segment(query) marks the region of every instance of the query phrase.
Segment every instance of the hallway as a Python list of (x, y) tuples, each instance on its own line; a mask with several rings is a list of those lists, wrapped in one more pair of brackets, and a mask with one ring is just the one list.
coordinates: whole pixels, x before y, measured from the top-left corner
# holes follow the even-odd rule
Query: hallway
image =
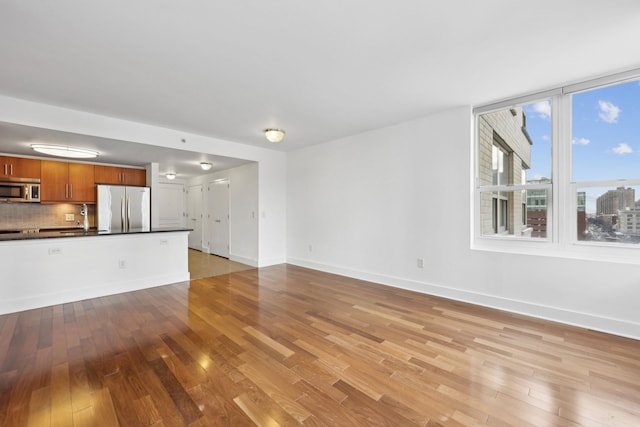
[(189, 249), (188, 260), (191, 279), (198, 279), (206, 277), (211, 277), (219, 275), (248, 270), (254, 268), (254, 267), (236, 262), (214, 255), (204, 253), (193, 249)]

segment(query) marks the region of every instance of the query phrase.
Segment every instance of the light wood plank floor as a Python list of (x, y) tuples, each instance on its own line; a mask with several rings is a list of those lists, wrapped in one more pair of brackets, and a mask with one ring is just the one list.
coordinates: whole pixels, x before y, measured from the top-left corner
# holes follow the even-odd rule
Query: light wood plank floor
[(391, 288), (293, 266), (281, 265), (234, 273), (135, 292), (0, 316), (0, 424), (7, 426), (215, 426), (220, 425), (437, 426), (640, 426), (640, 342), (633, 340)]
[(201, 252), (193, 249), (189, 249), (188, 258), (188, 263), (191, 280), (195, 279), (214, 276), (251, 269), (255, 267), (233, 261), (217, 256)]

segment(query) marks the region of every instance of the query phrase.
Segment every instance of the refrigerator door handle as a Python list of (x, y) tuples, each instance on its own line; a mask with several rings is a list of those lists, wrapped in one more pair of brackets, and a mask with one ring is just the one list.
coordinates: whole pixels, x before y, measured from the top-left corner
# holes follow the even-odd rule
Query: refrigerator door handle
[(127, 231), (129, 231), (131, 223), (131, 209), (130, 204), (131, 206), (131, 199), (129, 195), (127, 198)]
[(121, 196), (121, 220), (121, 231), (124, 231), (125, 225), (125, 200), (124, 196)]

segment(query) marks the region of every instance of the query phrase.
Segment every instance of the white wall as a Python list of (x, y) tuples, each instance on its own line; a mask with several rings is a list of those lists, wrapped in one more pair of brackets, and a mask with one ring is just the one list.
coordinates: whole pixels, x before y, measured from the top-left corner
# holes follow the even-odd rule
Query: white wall
[(286, 153), (224, 140), (129, 121), (12, 98), (0, 95), (0, 121), (115, 139), (243, 159), (258, 162), (258, 201), (260, 214), (258, 220), (259, 245), (258, 250), (258, 265), (263, 266), (286, 262), (286, 243), (283, 237), (286, 233)]
[(0, 283), (0, 314), (65, 303), (189, 280), (187, 245), (187, 232), (176, 232), (146, 233), (104, 236), (49, 238), (19, 241), (0, 241), (0, 269), (2, 276)]
[[(258, 187), (259, 164), (253, 163), (234, 168), (229, 170), (229, 239), (230, 259), (236, 261), (251, 265), (256, 266), (258, 250), (257, 242), (259, 233), (258, 226), (260, 220), (258, 214), (259, 207), (258, 198), (259, 194)], [(278, 241), (285, 241), (280, 235)]]
[[(259, 266), (258, 254), (259, 250), (259, 232), (258, 228), (259, 220), (259, 193), (258, 189), (259, 175), (259, 163), (250, 163), (233, 168), (196, 177), (189, 180), (187, 186), (199, 184), (203, 186), (203, 212), (205, 213), (203, 221), (203, 251), (210, 251), (206, 243), (211, 232), (210, 223), (207, 219), (206, 213), (209, 205), (209, 193), (207, 189), (210, 182), (221, 179), (229, 180), (229, 259), (253, 266)], [(281, 237), (279, 240), (284, 241)]]
[[(258, 266), (288, 262), (406, 288), (549, 318), (633, 337), (640, 338), (640, 311), (636, 306), (640, 298), (640, 267), (636, 265), (542, 256), (530, 256), (470, 250), (470, 109), (464, 108), (448, 111), (419, 120), (296, 151), (289, 154), (137, 123), (0, 96), (0, 121), (240, 158), (258, 162)], [(416, 257), (425, 259), (424, 269), (416, 268)], [(7, 252), (7, 260), (15, 259), (13, 253)]]
[[(640, 338), (640, 265), (591, 261), (557, 257), (508, 254), (470, 249), (471, 170), (470, 163), (471, 113), (469, 108), (459, 108), (414, 121), (291, 152), (287, 160), (287, 262), (423, 292), (505, 309), (633, 337)], [(424, 258), (424, 269), (417, 268), (417, 258)]]

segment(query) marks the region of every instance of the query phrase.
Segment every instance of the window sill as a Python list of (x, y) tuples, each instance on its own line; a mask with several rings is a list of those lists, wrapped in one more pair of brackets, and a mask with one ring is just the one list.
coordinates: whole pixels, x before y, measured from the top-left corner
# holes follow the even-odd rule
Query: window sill
[(636, 245), (609, 243), (587, 242), (575, 242), (564, 245), (547, 239), (533, 240), (516, 237), (482, 237), (474, 240), (471, 244), (471, 250), (511, 254), (537, 256), (572, 259), (601, 262), (640, 265), (640, 244)]

